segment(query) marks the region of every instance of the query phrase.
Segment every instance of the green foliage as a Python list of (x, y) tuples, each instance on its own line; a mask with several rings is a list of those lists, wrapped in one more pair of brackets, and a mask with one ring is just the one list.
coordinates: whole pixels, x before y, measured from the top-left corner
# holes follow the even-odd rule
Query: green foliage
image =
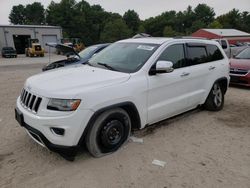
[(34, 2), (33, 4), (29, 4), (24, 7), (25, 6), (21, 5), (13, 6), (10, 14), (9, 17), (10, 22), (14, 24), (25, 24), (30, 25), (45, 24), (45, 10), (43, 6), (40, 2)]
[(123, 20), (124, 20), (128, 27), (128, 28), (132, 30), (134, 34), (138, 31), (138, 28), (140, 24), (140, 19), (138, 14), (133, 10), (128, 10), (123, 16)]
[(164, 28), (163, 35), (165, 37), (172, 37), (176, 35), (174, 30), (173, 30), (171, 26), (167, 26)]
[(100, 5), (91, 5), (84, 0), (61, 0), (59, 3), (52, 1), (51, 2), (45, 11), (42, 4), (37, 2), (25, 6), (21, 5), (13, 6), (9, 16), (9, 19), (12, 24), (44, 24), (61, 26), (63, 29), (63, 37), (81, 38), (85, 45), (89, 45), (104, 42), (113, 42), (117, 40), (129, 37), (137, 33), (147, 33), (153, 36), (158, 37), (164, 36), (189, 35), (199, 29), (204, 28), (231, 28), (238, 29), (243, 31), (250, 32), (250, 13), (246, 11), (244, 12), (234, 9), (225, 14), (215, 18), (214, 9), (205, 4), (199, 4), (195, 7), (188, 6), (186, 10), (177, 12), (175, 11), (167, 11), (157, 16), (149, 18), (143, 21), (140, 20), (138, 14), (133, 10), (129, 10), (122, 16), (119, 14), (105, 11)]
[(115, 42), (115, 41), (131, 37), (131, 34), (132, 32), (128, 27), (125, 22), (121, 19), (115, 19), (117, 20), (110, 21), (106, 24), (102, 33), (101, 34), (101, 41), (104, 42)]
[(221, 23), (217, 20), (214, 20), (213, 22), (209, 24), (209, 28), (216, 29), (222, 29), (223, 27)]
[(245, 11), (241, 13), (236, 9), (234, 9), (225, 14), (220, 16), (215, 20), (217, 20), (222, 24), (223, 28), (233, 28), (241, 30), (248, 32), (250, 32), (250, 13)]
[(195, 19), (196, 23), (198, 20), (200, 23), (204, 23), (206, 25), (210, 24), (214, 19), (215, 13), (213, 9), (213, 8), (210, 7), (205, 4), (198, 4), (196, 8), (194, 9)]
[(25, 8), (24, 6), (20, 4), (21, 5), (13, 6), (10, 14), (9, 17), (10, 22), (14, 24), (25, 24)]

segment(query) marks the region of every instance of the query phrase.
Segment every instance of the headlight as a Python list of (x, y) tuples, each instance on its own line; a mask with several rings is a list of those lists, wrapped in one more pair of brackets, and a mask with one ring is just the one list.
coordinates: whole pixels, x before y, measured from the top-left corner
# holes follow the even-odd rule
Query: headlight
[(79, 99), (50, 99), (48, 105), (47, 104), (47, 109), (51, 110), (62, 111), (75, 111), (78, 107), (80, 104), (81, 100)]

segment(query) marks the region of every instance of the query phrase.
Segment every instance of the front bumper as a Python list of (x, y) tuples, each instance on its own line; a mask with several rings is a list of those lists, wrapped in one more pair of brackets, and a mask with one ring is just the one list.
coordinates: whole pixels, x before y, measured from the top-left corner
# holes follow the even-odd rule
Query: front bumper
[(19, 124), (26, 129), (28, 134), (34, 141), (43, 146), (48, 148), (50, 150), (58, 153), (64, 157), (69, 158), (69, 157), (73, 157), (76, 155), (78, 148), (78, 146), (65, 146), (57, 145), (52, 143), (38, 130), (32, 127), (26, 123), (24, 122), (24, 118), (22, 113), (21, 112), (17, 107), (15, 110), (15, 117)]
[(244, 86), (248, 86), (249, 88), (250, 84), (250, 73), (249, 71), (247, 75), (240, 75), (230, 74), (230, 84), (240, 85)]
[[(22, 115), (18, 122), (30, 132), (29, 130), (34, 133), (38, 135), (42, 140), (38, 144), (43, 145), (51, 149), (51, 145), (58, 147), (73, 147), (77, 146), (82, 135), (86, 127), (89, 120), (93, 114), (93, 111), (89, 110), (79, 109), (71, 113), (58, 116), (39, 116), (39, 113), (35, 114), (23, 107), (20, 102), (20, 96), (17, 100), (16, 106), (17, 106), (15, 111)], [(59, 135), (52, 131), (52, 128), (59, 128), (64, 130), (64, 135)], [(31, 133), (30, 135), (33, 139), (34, 138)], [(31, 131), (35, 129), (35, 132)]]

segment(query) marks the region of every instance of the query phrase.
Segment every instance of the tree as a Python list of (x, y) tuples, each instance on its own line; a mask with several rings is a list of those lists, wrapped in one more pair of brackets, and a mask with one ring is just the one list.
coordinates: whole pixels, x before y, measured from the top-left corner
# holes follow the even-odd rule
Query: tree
[(29, 4), (24, 7), (23, 5), (13, 6), (10, 14), (9, 17), (10, 22), (14, 24), (25, 24), (30, 25), (45, 24), (45, 10), (42, 4), (38, 2), (34, 2), (33, 4)]
[(239, 10), (234, 9), (225, 14), (218, 17), (217, 19), (223, 26), (223, 28), (240, 28), (241, 14), (240, 16)]
[(43, 6), (40, 2), (35, 2), (32, 4), (28, 4), (25, 8), (25, 15), (26, 21), (25, 19), (25, 24), (32, 25), (45, 24), (45, 10)]
[(210, 25), (209, 23), (209, 28), (215, 29), (219, 29), (223, 28), (222, 24), (217, 20), (214, 20)]
[(138, 28), (138, 33), (145, 33), (146, 32), (144, 27), (141, 23)]
[(128, 38), (130, 37), (132, 32), (128, 27), (125, 22), (121, 19), (116, 19), (116, 20), (108, 22), (105, 26), (103, 32), (101, 34), (101, 41), (104, 42), (115, 42), (115, 41), (123, 39)]
[(198, 4), (196, 8), (194, 10), (195, 18), (196, 20), (194, 21), (198, 21), (198, 20), (206, 24), (207, 25), (209, 25), (214, 19), (215, 13), (213, 9), (213, 8), (210, 7), (205, 4)]
[(173, 30), (171, 26), (167, 26), (164, 28), (163, 35), (165, 37), (172, 37), (176, 35), (175, 31)]
[(190, 29), (190, 30), (192, 33), (202, 28), (205, 28), (207, 25), (201, 20), (196, 20), (198, 21), (194, 21)]
[(140, 19), (138, 14), (133, 10), (129, 10), (123, 15), (123, 19), (127, 25), (129, 29), (131, 29), (135, 34), (138, 30), (138, 28), (140, 24)]
[(13, 6), (11, 12), (9, 16), (9, 19), (10, 23), (15, 24), (25, 24), (25, 8), (24, 6), (20, 4), (21, 5)]

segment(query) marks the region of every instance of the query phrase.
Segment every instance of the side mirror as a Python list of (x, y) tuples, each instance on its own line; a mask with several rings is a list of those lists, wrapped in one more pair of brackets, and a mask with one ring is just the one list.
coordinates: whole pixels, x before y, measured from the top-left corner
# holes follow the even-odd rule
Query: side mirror
[(173, 70), (173, 63), (169, 61), (157, 61), (156, 65), (154, 66), (156, 67), (150, 70), (150, 75), (160, 74), (164, 73), (168, 73), (173, 72), (174, 68)]
[(155, 74), (169, 73), (174, 71), (173, 67), (173, 63), (170, 61), (157, 61), (155, 67), (155, 72), (154, 70)]

